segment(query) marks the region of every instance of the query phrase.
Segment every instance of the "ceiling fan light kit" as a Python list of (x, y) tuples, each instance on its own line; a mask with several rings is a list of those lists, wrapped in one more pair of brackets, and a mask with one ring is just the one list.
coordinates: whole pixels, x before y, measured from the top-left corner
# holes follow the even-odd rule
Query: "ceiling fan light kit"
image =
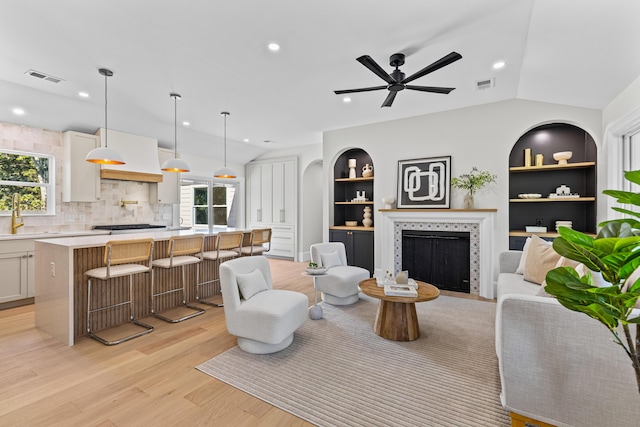
[(99, 147), (90, 151), (87, 155), (85, 159), (88, 162), (99, 164), (121, 165), (126, 163), (125, 162), (121, 155), (116, 151), (108, 148), (108, 133), (107, 120), (108, 116), (107, 111), (107, 78), (113, 76), (113, 72), (108, 69), (102, 68), (98, 70), (100, 74), (104, 76), (105, 80), (105, 125), (104, 127), (105, 131), (104, 135), (105, 145), (104, 147)]
[(174, 158), (168, 160), (164, 162), (161, 168), (163, 171), (170, 172), (189, 172), (190, 169), (187, 163), (183, 160), (178, 158), (177, 147), (177, 100), (182, 98), (179, 94), (175, 93), (170, 93), (170, 97), (174, 99)]
[(452, 63), (462, 58), (460, 54), (456, 52), (452, 52), (417, 72), (407, 77), (399, 68), (405, 63), (405, 55), (402, 53), (396, 53), (390, 56), (389, 61), (390, 65), (395, 68), (389, 75), (377, 62), (367, 55), (362, 56), (356, 59), (359, 62), (387, 83), (386, 85), (354, 89), (340, 90), (333, 91), (336, 94), (342, 94), (373, 91), (387, 89), (389, 92), (381, 107), (391, 107), (396, 97), (397, 93), (405, 89), (434, 93), (447, 94), (456, 88), (444, 87), (423, 86), (409, 85), (410, 82), (431, 73)]
[(226, 120), (230, 113), (225, 111), (220, 114), (224, 116), (224, 167), (219, 169), (214, 172), (214, 178), (232, 179), (237, 177), (234, 171), (227, 167), (226, 155), (227, 137), (227, 129)]

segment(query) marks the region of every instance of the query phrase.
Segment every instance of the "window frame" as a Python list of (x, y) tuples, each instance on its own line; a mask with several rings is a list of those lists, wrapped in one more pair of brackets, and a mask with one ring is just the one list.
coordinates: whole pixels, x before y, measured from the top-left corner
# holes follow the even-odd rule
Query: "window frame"
[[(47, 207), (46, 211), (37, 211), (25, 209), (21, 209), (21, 215), (28, 216), (56, 216), (56, 169), (55, 156), (51, 154), (14, 150), (0, 148), (0, 154), (7, 154), (21, 156), (25, 156), (41, 158), (46, 158), (48, 161), (48, 183), (38, 183), (22, 181), (13, 181), (0, 179), (0, 186), (33, 187), (40, 187), (45, 189), (47, 195), (46, 202)], [(12, 216), (12, 210), (0, 210), (0, 216)]]

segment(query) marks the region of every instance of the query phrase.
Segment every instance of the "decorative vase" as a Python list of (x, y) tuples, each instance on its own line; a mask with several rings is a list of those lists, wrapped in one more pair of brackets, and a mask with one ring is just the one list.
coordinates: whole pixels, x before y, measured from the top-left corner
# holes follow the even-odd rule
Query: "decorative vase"
[(356, 170), (355, 172), (356, 164), (356, 159), (350, 159), (348, 160), (349, 174), (348, 178), (356, 178)]
[(363, 221), (363, 225), (366, 227), (371, 227), (373, 223), (373, 221), (371, 218), (372, 214), (371, 213), (371, 207), (367, 206), (365, 207), (364, 208)]
[(474, 209), (474, 203), (473, 194), (469, 193), (467, 193), (464, 197), (463, 208), (466, 209)]
[(393, 204), (395, 201), (395, 199), (393, 198), (383, 198), (382, 201), (385, 205), (384, 204), (384, 209), (393, 209)]
[(362, 177), (369, 177), (373, 176), (373, 172), (372, 167), (370, 164), (366, 164), (362, 169)]
[(524, 151), (524, 166), (527, 167), (531, 167), (532, 165), (532, 155), (531, 148), (526, 148)]

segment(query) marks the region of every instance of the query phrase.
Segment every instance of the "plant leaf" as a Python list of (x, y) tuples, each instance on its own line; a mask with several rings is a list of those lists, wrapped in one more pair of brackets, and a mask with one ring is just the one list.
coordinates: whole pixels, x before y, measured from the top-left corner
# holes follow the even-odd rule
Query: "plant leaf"
[(626, 179), (631, 182), (636, 184), (640, 184), (640, 170), (635, 170), (633, 171), (626, 171), (624, 174), (625, 179)]

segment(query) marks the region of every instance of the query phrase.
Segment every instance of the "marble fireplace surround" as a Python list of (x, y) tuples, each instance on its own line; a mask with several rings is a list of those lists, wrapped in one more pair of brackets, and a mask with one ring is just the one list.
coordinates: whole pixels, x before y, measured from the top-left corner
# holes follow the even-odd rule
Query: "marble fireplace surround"
[(382, 268), (396, 274), (401, 270), (402, 252), (402, 230), (464, 231), (470, 233), (471, 276), (470, 281), (471, 289), (470, 293), (491, 299), (495, 298), (493, 282), (493, 252), (496, 209), (475, 209), (471, 210), (457, 209), (379, 209), (382, 216)]

